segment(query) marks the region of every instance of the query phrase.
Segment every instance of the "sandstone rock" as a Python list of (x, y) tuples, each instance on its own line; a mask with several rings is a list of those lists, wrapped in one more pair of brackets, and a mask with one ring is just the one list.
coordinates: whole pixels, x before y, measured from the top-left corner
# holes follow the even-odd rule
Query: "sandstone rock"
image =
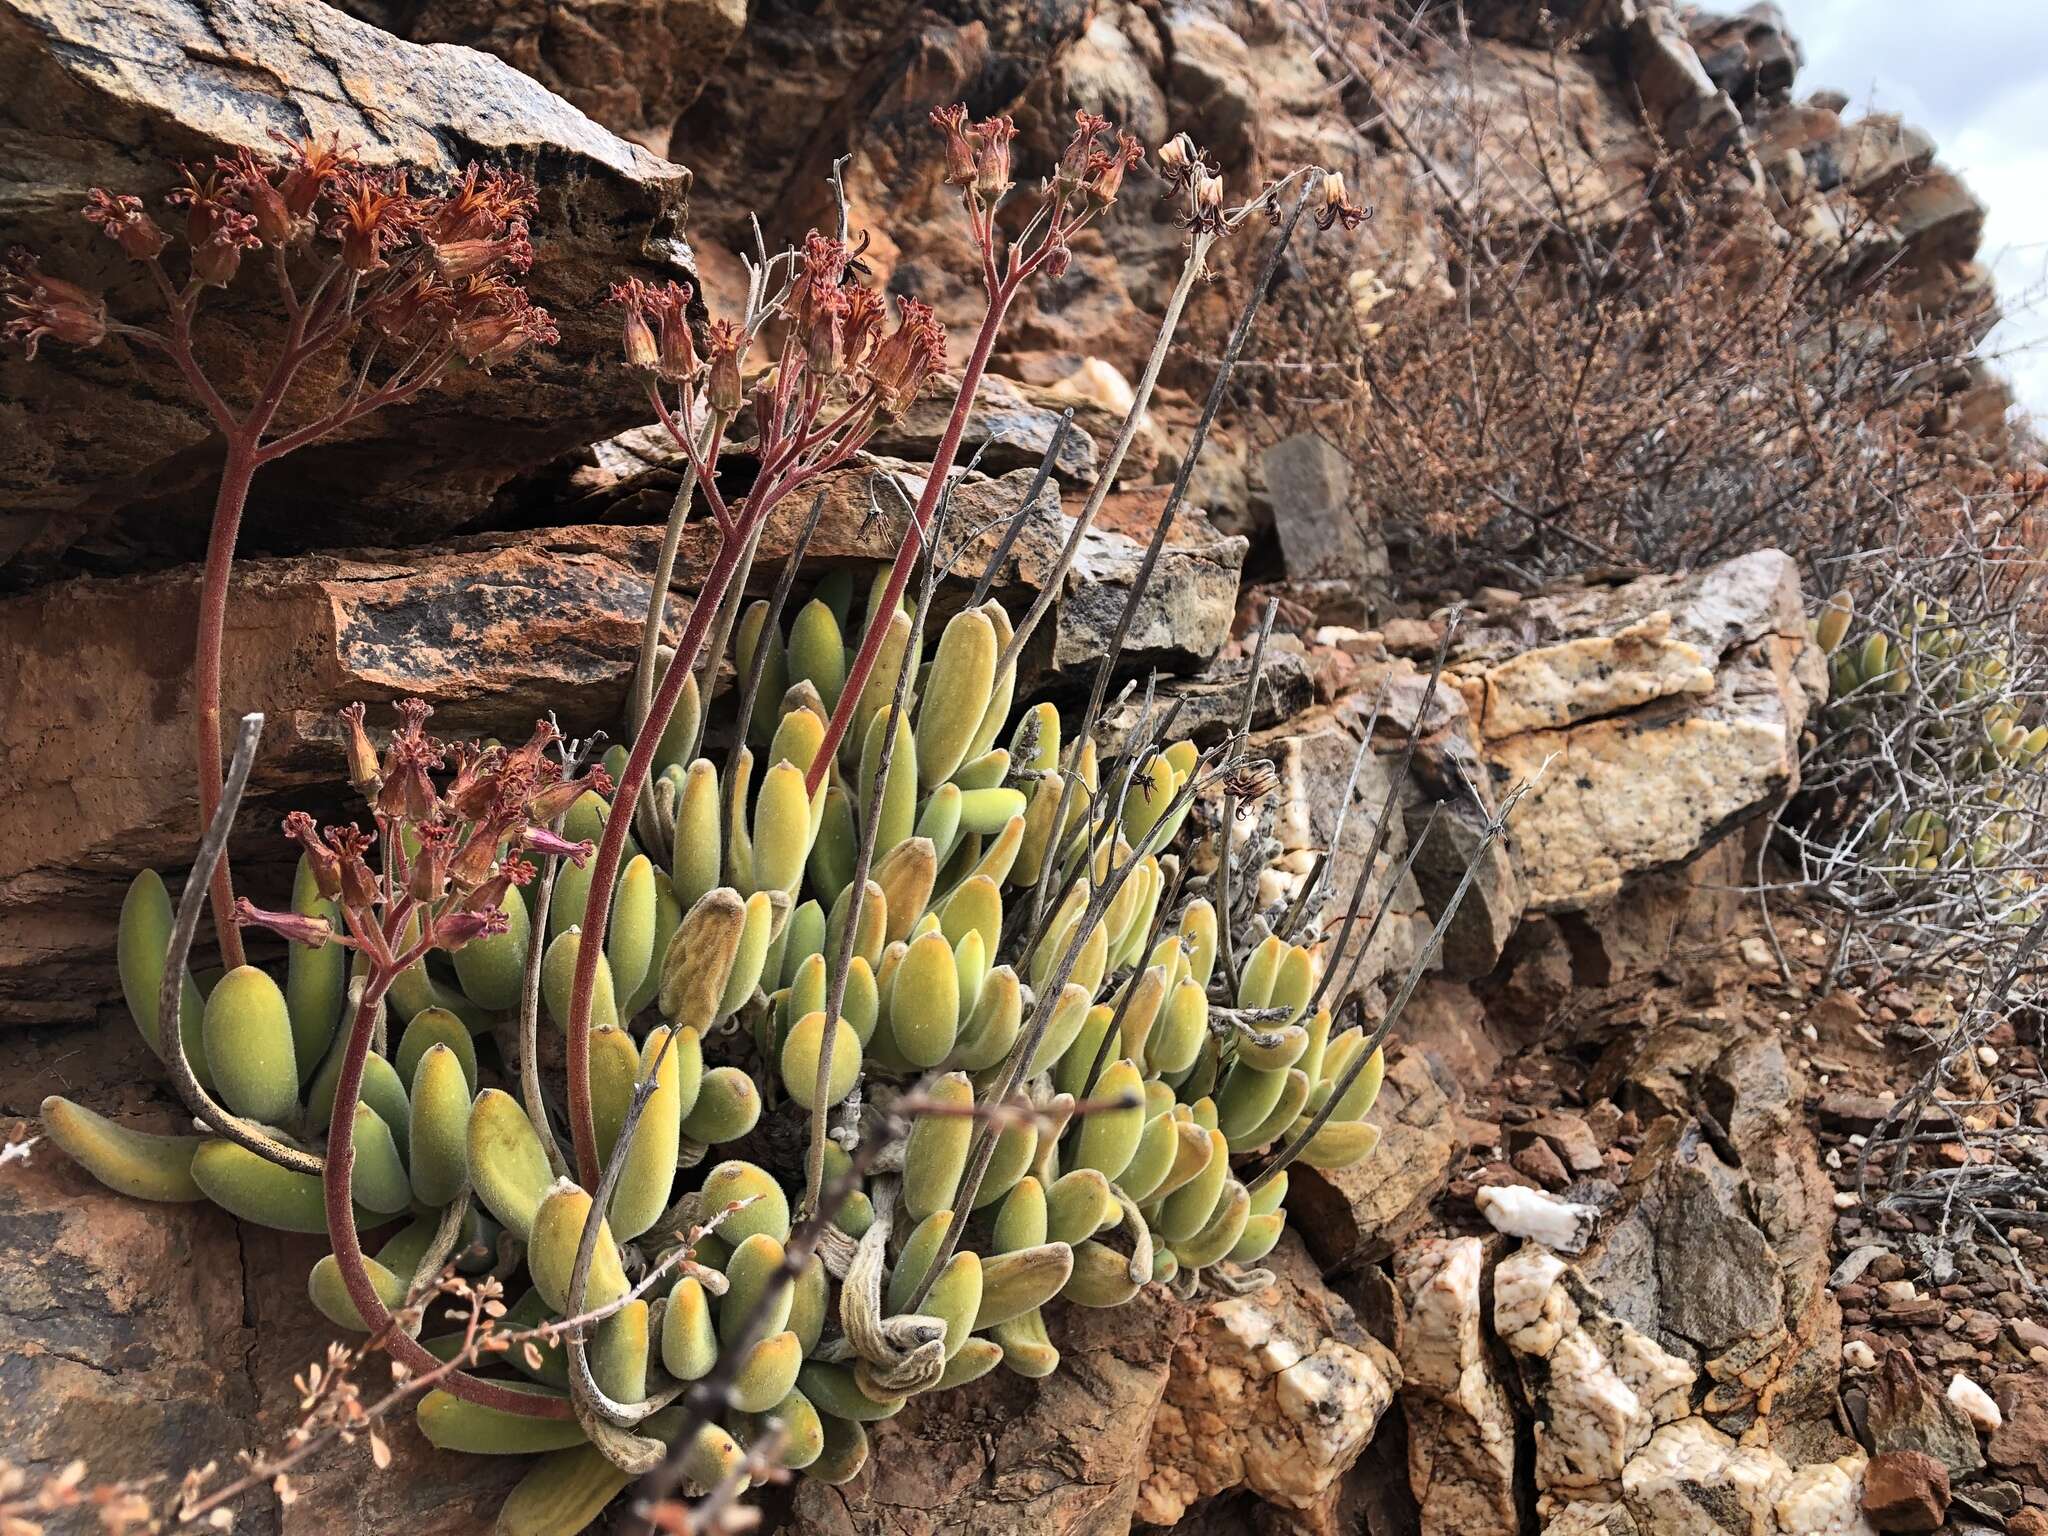
[(1485, 1247), (1478, 1238), (1427, 1239), (1400, 1250), (1395, 1266), (1408, 1312), (1400, 1334), (1403, 1412), (1407, 1423), (1409, 1483), (1419, 1510), (1421, 1536), (1515, 1536), (1520, 1524), (1515, 1495), (1515, 1420), (1512, 1405), (1495, 1371), (1483, 1330), (1482, 1285)]
[(1149, 145), (1164, 142), (1173, 131), (1165, 96), (1155, 76), (1161, 73), (1156, 25), (1138, 6), (1125, 3), (1104, 8), (1088, 24), (1085, 31), (1055, 62), (1061, 94), (1077, 106), (1122, 124)]
[[(598, 525), (472, 537), (429, 549), (240, 562), (224, 641), (228, 716), (261, 707), (269, 721), (236, 847), (258, 894), (289, 881), (277, 818), (304, 798), (334, 795), (339, 763), (334, 711), (355, 698), (377, 706), (414, 694), (437, 706), (435, 728), (451, 735), (520, 735), (552, 708), (566, 731), (617, 730), (661, 532), (657, 527)], [(81, 1022), (117, 995), (110, 955), (121, 890), (137, 868), (178, 866), (195, 838), (186, 718), (196, 572), (183, 568), (144, 577), (76, 580), (0, 601), (0, 649), (16, 662), (0, 682), (0, 768), (23, 788), (0, 807), (0, 1020)], [(1134, 659), (1194, 664), (1184, 645), (1221, 644), (1243, 541), (1220, 538), (1188, 513), (1134, 625)], [(1131, 536), (1105, 527), (1092, 534), (1092, 556), (1074, 572), (1026, 659), (1027, 668), (1101, 655), (1101, 616), (1119, 614), (1140, 556)], [(847, 469), (825, 482), (828, 507), (809, 555), (816, 568), (849, 561), (871, 570), (895, 550), (905, 513), (884, 496), (885, 514), (870, 519), (866, 469)], [(998, 574), (997, 591), (1013, 600), (1047, 581), (1069, 525), (1049, 488)], [(960, 529), (984, 529), (961, 565), (977, 573), (995, 550), (998, 517), (1021, 499), (1028, 471), (964, 483), (955, 499)], [(792, 546), (809, 506), (794, 498), (775, 511), (756, 566), (765, 587)], [(708, 526), (687, 530), (676, 570), (702, 571), (712, 551)], [(665, 516), (667, 495), (646, 491)]]
[[(691, 258), (677, 231), (690, 174), (610, 135), (517, 71), (478, 52), (407, 44), (331, 9), (265, 0), (148, 0), (110, 12), (69, 0), (10, 0), (0, 8), (0, 72), (16, 84), (0, 136), (0, 216), (12, 240), (44, 251), (49, 271), (116, 285), (110, 299), (117, 315), (152, 313), (149, 286), (77, 214), (87, 186), (156, 196), (176, 179), (165, 155), (189, 158), (274, 149), (270, 132), (336, 134), (377, 164), (405, 166), (423, 183), (443, 182), (474, 158), (533, 174), (542, 191), (529, 291), (557, 317), (562, 342), (488, 379), (460, 377), (403, 408), (366, 417), (344, 440), (313, 446), (260, 472), (242, 532), (245, 550), (293, 550), (348, 541), (421, 542), (473, 518), (508, 479), (639, 417), (643, 397), (621, 370), (590, 364), (616, 355), (616, 316), (595, 301), (613, 280), (692, 276)], [(202, 548), (218, 449), (202, 410), (180, 390), (168, 361), (107, 347), (84, 353), (51, 347), (31, 366), (11, 348), (0, 371), (0, 560), (40, 569), (85, 540), (102, 568), (110, 556), (192, 557)], [(225, 394), (246, 399), (271, 344), (262, 283), (250, 278), (206, 302), (201, 350)]]
[(1646, 112), (1665, 142), (1691, 149), (1702, 156), (1718, 155), (1741, 129), (1741, 116), (1730, 96), (1711, 79), (1676, 13), (1662, 0), (1646, 0), (1626, 32), (1628, 69)]
[[(1254, 735), (1251, 749), (1272, 763), (1279, 777), (1276, 789), (1257, 803), (1254, 821), (1236, 834), (1242, 843), (1270, 836), (1280, 851), (1257, 898), (1262, 909), (1295, 899), (1320, 853), (1332, 852), (1324, 879), (1323, 924), (1329, 929), (1341, 921), (1375, 838), (1376, 821), (1387, 800), (1393, 765), (1370, 751), (1359, 764), (1359, 745), (1367, 703), (1353, 696), (1331, 710), (1315, 710)], [(1377, 902), (1390, 908), (1359, 965), (1352, 991), (1370, 995), (1412, 965), (1427, 930), (1425, 901), (1413, 878), (1394, 880), (1407, 843), (1402, 819), (1391, 820), (1377, 857), (1362, 911), (1368, 920)], [(1362, 921), (1346, 939), (1343, 963), (1348, 967), (1365, 939), (1366, 923)], [(1344, 798), (1356, 762), (1360, 769), (1347, 811)]]
[[(1174, 731), (1208, 741), (1236, 728), (1242, 715), (1249, 657), (1224, 654), (1213, 666), (1193, 678), (1160, 677), (1155, 691), (1154, 712), (1175, 703), (1180, 706)], [(1258, 695), (1251, 715), (1254, 732), (1267, 732), (1306, 714), (1316, 704), (1315, 685), (1302, 654), (1290, 648), (1274, 644), (1263, 659)], [(1106, 713), (1096, 735), (1102, 750), (1117, 751), (1145, 717), (1143, 699), (1131, 699)]]
[[(1582, 909), (1614, 894), (1628, 876), (1683, 861), (1771, 803), (1795, 783), (1798, 740), (1811, 697), (1818, 696), (1817, 652), (1807, 644), (1797, 568), (1787, 555), (1766, 549), (1685, 577), (1646, 577), (1617, 588), (1539, 598), (1473, 624), (1454, 642), (1454, 665), (1496, 783), (1533, 782), (1512, 827), (1532, 908)], [(1592, 698), (1583, 712), (1577, 702), (1582, 685)]]
[(1948, 1470), (1939, 1460), (1922, 1452), (1900, 1451), (1874, 1457), (1868, 1465), (1862, 1499), (1863, 1510), (1880, 1532), (1933, 1532), (1946, 1516), (1950, 1496)]
[(1777, 98), (1789, 91), (1802, 60), (1801, 49), (1778, 5), (1762, 0), (1733, 15), (1688, 14), (1689, 38), (1710, 81), (1739, 105), (1749, 109), (1758, 98)]
[(1172, 1525), (1196, 1502), (1239, 1487), (1273, 1507), (1288, 1529), (1335, 1536), (1334, 1511), (1342, 1478), (1365, 1448), (1402, 1379), (1394, 1353), (1361, 1330), (1347, 1305), (1326, 1289), (1299, 1242), (1288, 1235), (1268, 1261), (1275, 1283), (1249, 1295), (1216, 1299), (1202, 1307), (1178, 1347), (1164, 1402), (1153, 1422), (1146, 1473), (1135, 1513), (1144, 1523)]
[(1422, 841), (1411, 873), (1428, 912), (1440, 915), (1458, 891), (1468, 868), (1474, 868), (1474, 877), (1461, 893), (1459, 906), (1441, 941), (1438, 960), (1447, 978), (1476, 981), (1493, 973), (1525, 911), (1525, 886), (1508, 845), (1498, 840), (1481, 850), (1488, 808), (1468, 796), (1438, 804), (1434, 823), (1429, 822), (1429, 807), (1417, 802), (1404, 812), (1409, 839)]
[[(115, 1194), (45, 1141), (0, 1180), (0, 1458), (40, 1471), (83, 1458), (91, 1480), (176, 1480), (210, 1461), (220, 1464), (214, 1487), (234, 1476), (239, 1453), (278, 1451), (299, 1415), (292, 1376), (322, 1358), (334, 1330), (306, 1299), (305, 1276), (325, 1243), (240, 1225), (211, 1204), (148, 1204)], [(405, 1530), (443, 1536), (486, 1529), (522, 1466), (516, 1458), (456, 1459), (430, 1448), (402, 1412), (383, 1426), (394, 1465), (374, 1472), (365, 1445), (315, 1456), (292, 1476), (298, 1502), (284, 1508), (267, 1488), (238, 1500), (237, 1530), (284, 1536)], [(76, 1036), (11, 1032), (0, 1039), (0, 1123), (31, 1122), (43, 1095), (59, 1091), (140, 1130), (177, 1131), (189, 1125), (154, 1089), (162, 1068), (125, 1020), (80, 1051)], [(374, 1368), (359, 1381), (372, 1394), (383, 1374)]]
[(1168, 1384), (1176, 1347), (1194, 1316), (1155, 1286), (1119, 1310), (1055, 1307), (1047, 1319), (1062, 1360), (1057, 1373), (1033, 1383), (1001, 1369), (957, 1392), (917, 1397), (896, 1417), (871, 1427), (871, 1455), (861, 1475), (843, 1488), (802, 1481), (794, 1493), (797, 1528), (810, 1536), (927, 1536), (937, 1532), (969, 1529), (1032, 1535), (1081, 1536), (1127, 1530), (1143, 1484), (1157, 1474), (1146, 1454)]
[(1844, 125), (1829, 150), (1835, 173), (1859, 198), (1873, 199), (1888, 193), (1908, 178), (1928, 169), (1936, 150), (1933, 142), (1923, 131), (1892, 114), (1874, 113)]
[(2037, 1486), (2048, 1486), (2048, 1369), (2037, 1368), (2031, 1371), (2001, 1376), (1994, 1384), (1994, 1399), (2003, 1422), (1992, 1434), (1987, 1445), (1992, 1465), (2028, 1478)]
[(675, 118), (696, 96), (740, 35), (748, 17), (744, 0), (661, 0), (651, 5), (622, 0), (574, 0), (569, 4), (543, 4), (536, 0), (427, 0), (419, 5), (388, 0), (348, 0), (342, 7), (414, 42), (458, 44), (497, 56), (530, 76), (606, 127), (660, 154), (666, 153)]
[(1381, 1093), (1368, 1118), (1382, 1129), (1382, 1141), (1372, 1156), (1345, 1169), (1317, 1171), (1299, 1163), (1289, 1170), (1288, 1208), (1292, 1214), (1291, 1229), (1300, 1230), (1326, 1272), (1336, 1272), (1382, 1260), (1427, 1220), (1433, 1202), (1446, 1186), (1461, 1150), (1461, 1139), (1447, 1099), (1421, 1055), (1412, 1052), (1392, 1058)]

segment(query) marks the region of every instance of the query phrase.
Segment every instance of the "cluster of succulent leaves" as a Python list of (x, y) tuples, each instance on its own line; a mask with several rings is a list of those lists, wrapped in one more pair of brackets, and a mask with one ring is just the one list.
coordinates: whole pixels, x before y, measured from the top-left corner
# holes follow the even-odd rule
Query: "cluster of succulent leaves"
[[(774, 1422), (783, 1465), (832, 1482), (852, 1477), (866, 1457), (866, 1429), (921, 1391), (946, 1390), (999, 1367), (1036, 1378), (1058, 1367), (1046, 1307), (1121, 1305), (1147, 1283), (1262, 1259), (1282, 1233), (1285, 1171), (1252, 1188), (1239, 1160), (1324, 1120), (1297, 1150), (1312, 1166), (1340, 1166), (1370, 1154), (1380, 1062), (1356, 1027), (1333, 1035), (1312, 951), (1258, 933), (1234, 936), (1243, 965), (1228, 977), (1211, 902), (1180, 897), (1187, 814), (1205, 767), (1192, 742), (1146, 745), (1104, 768), (1091, 741), (1063, 754), (1059, 712), (1045, 703), (1013, 711), (1014, 663), (996, 671), (1011, 621), (995, 600), (952, 614), (930, 648), (899, 606), (846, 736), (814, 794), (804, 784), (847, 676), (855, 585), (844, 571), (824, 580), (785, 631), (758, 601), (736, 625), (736, 675), (761, 677), (748, 718), (712, 729), (694, 676), (662, 739), (651, 815), (611, 891), (592, 891), (586, 849), (609, 817), (608, 776), (551, 766), (517, 812), (477, 835), (502, 836), (492, 884), (449, 883), (441, 836), (409, 837), (399, 878), (465, 894), (424, 910), (432, 930), (389, 989), (355, 1112), (352, 1197), (357, 1225), (391, 1229), (364, 1265), (388, 1309), (446, 1261), (528, 1277), (505, 1327), (606, 1312), (587, 1340), (588, 1373), (610, 1404), (648, 1408), (635, 1432), (658, 1440), (678, 1423), (668, 1404), (739, 1344), (724, 1422), (698, 1427), (689, 1472), (708, 1487)], [(182, 1051), (207, 1092), (287, 1146), (315, 1149), (327, 1134), (352, 987), (349, 949), (317, 941), (363, 920), (319, 855), (349, 841), (297, 825), (304, 857), (288, 913), (263, 915), (293, 941), (278, 974), (249, 965), (183, 988)], [(43, 1107), (49, 1136), (111, 1188), (157, 1201), (210, 1199), (242, 1219), (293, 1231), (330, 1232), (319, 1179), (220, 1136), (145, 1136), (56, 1098)], [(518, 1019), (536, 946), (541, 1014), (565, 1030), (582, 917), (595, 900), (610, 913), (589, 1050), (592, 1104), (605, 1163), (631, 1129), (584, 1274), (576, 1259), (597, 1191), (578, 1185), (541, 1101), (497, 1047)], [(435, 1389), (419, 1400), (419, 1424), (435, 1445), (481, 1453), (548, 1453), (507, 1505), (506, 1530), (578, 1530), (627, 1480), (580, 1415), (530, 1418)], [(832, 1240), (786, 1285), (784, 1247), (804, 1203), (804, 1161), (828, 1027), (826, 1171), (840, 1188), (866, 1121), (895, 1103), (919, 1104), (898, 1156), (874, 1166), (834, 1211)], [(351, 764), (373, 806), (418, 796), (453, 805), (500, 748), (429, 749), (414, 711), (385, 760)], [(137, 1024), (159, 1053), (158, 1004), (173, 914), (163, 882), (147, 872), (133, 884), (121, 917), (121, 980)], [(501, 1357), (525, 1393), (568, 1396), (571, 1350), (560, 1339)], [(365, 1327), (331, 1255), (310, 1273), (311, 1300), (340, 1328)], [(852, 935), (845, 921), (870, 813), (870, 864)], [(966, 1187), (972, 1141), (984, 1125), (995, 1143), (975, 1188)], [(1090, 890), (1126, 860), (1130, 871), (1098, 916)], [(453, 756), (456, 783), (422, 788), (418, 768)], [(1049, 987), (1058, 993), (1027, 1062), (1028, 1022)], [(1031, 1113), (987, 1113), (1008, 1082)], [(829, 1025), (833, 957), (843, 954), (843, 996)], [(663, 1277), (649, 1297), (624, 1300), (653, 1265)]]
[(2019, 899), (2007, 915), (2015, 922), (2030, 921), (2035, 877), (2023, 870), (2004, 870), (2029, 838), (2028, 806), (2037, 789), (2048, 753), (2048, 724), (2027, 725), (2028, 703), (2014, 688), (2015, 660), (2007, 643), (1959, 621), (1944, 600), (1911, 597), (1894, 632), (1870, 623), (1857, 633), (1854, 597), (1845, 589), (1826, 600), (1810, 631), (1828, 658), (1832, 728), (1853, 741), (1860, 730), (1885, 731), (1884, 714), (1912, 713), (1911, 756), (1901, 775), (1947, 786), (1955, 803), (1911, 804), (1911, 793), (1875, 807), (1860, 833), (1860, 848), (1895, 884), (1949, 869), (2001, 870), (2010, 895)]

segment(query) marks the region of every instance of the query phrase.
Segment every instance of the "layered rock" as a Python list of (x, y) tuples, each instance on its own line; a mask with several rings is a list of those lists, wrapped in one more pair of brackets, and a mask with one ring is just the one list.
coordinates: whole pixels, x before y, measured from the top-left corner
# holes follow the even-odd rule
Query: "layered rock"
[[(260, 707), (268, 721), (236, 848), (260, 860), (284, 853), (274, 828), (285, 809), (332, 794), (339, 757), (334, 711), (354, 699), (379, 707), (412, 695), (436, 706), (436, 729), (452, 735), (519, 736), (551, 709), (571, 733), (618, 729), (661, 533), (652, 526), (604, 524), (480, 536), (421, 549), (244, 561), (237, 566), (224, 649), (228, 716)], [(138, 867), (176, 867), (191, 848), (197, 815), (189, 765), (190, 655), (198, 573), (189, 568), (115, 580), (82, 579), (0, 601), (0, 647), (16, 664), (0, 683), (0, 769), (22, 788), (0, 809), (0, 927), (0, 1021), (83, 1021), (117, 994), (110, 953), (122, 888)], [(1186, 516), (1139, 608), (1130, 643), (1134, 658), (1191, 666), (1223, 642), (1243, 545)], [(1128, 534), (1095, 529), (1025, 661), (1041, 676), (1095, 662), (1120, 614), (1142, 553)], [(884, 564), (900, 541), (906, 513), (884, 493), (873, 516), (867, 469), (847, 469), (824, 483), (827, 506), (808, 554), (815, 567)], [(1051, 578), (1071, 523), (1048, 489), (995, 576), (1016, 611)], [(954, 501), (958, 528), (977, 531), (961, 562), (977, 572), (993, 557), (1002, 521), (1021, 500), (1030, 472), (964, 483)], [(809, 505), (792, 501), (777, 509), (762, 540), (758, 570), (764, 587), (793, 547)], [(709, 525), (687, 530), (677, 570), (701, 570), (711, 558)], [(914, 498), (921, 484), (908, 466), (896, 466)], [(689, 611), (679, 593), (672, 622)]]
[[(529, 291), (559, 322), (561, 344), (490, 377), (464, 376), (261, 471), (243, 528), (243, 548), (292, 550), (355, 542), (416, 543), (473, 520), (505, 481), (636, 419), (645, 398), (621, 370), (591, 364), (616, 355), (616, 316), (599, 303), (610, 283), (629, 277), (691, 278), (695, 265), (679, 230), (690, 174), (613, 136), (513, 68), (471, 49), (415, 46), (324, 6), (272, 0), (145, 0), (115, 10), (65, 0), (10, 0), (0, 7), (0, 73), (13, 83), (0, 132), (0, 220), (10, 241), (39, 250), (49, 271), (106, 286), (116, 317), (141, 320), (156, 310), (150, 283), (78, 216), (86, 187), (156, 197), (176, 182), (175, 160), (276, 150), (273, 136), (334, 135), (375, 165), (405, 168), (420, 184), (443, 184), (475, 159), (526, 173), (540, 188)], [(98, 565), (201, 550), (219, 451), (204, 413), (157, 354), (108, 344), (88, 353), (48, 347), (32, 365), (11, 348), (0, 360), (0, 557), (13, 582), (85, 545)], [(202, 359), (229, 400), (248, 400), (270, 368), (277, 327), (255, 274), (204, 303), (197, 339)], [(349, 379), (345, 373), (309, 385), (308, 416)]]

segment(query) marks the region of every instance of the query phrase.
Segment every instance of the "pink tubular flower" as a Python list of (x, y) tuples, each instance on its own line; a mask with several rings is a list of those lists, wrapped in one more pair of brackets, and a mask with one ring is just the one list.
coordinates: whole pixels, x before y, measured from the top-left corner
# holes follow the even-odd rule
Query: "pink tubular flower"
[(1062, 154), (1057, 168), (1056, 181), (1063, 196), (1078, 186), (1086, 175), (1096, 140), (1111, 131), (1111, 124), (1103, 117), (1080, 109), (1076, 114), (1076, 130)]
[(320, 838), (313, 817), (302, 811), (294, 811), (284, 818), (283, 829), (287, 838), (299, 845), (320, 895), (329, 902), (337, 899), (342, 895), (341, 861), (336, 851)]
[(929, 305), (908, 297), (898, 300), (901, 319), (898, 328), (878, 345), (868, 367), (869, 378), (879, 393), (883, 410), (894, 415), (907, 407), (944, 355), (945, 332)]
[(503, 235), (433, 243), (432, 250), (434, 264), (444, 279), (456, 282), (498, 271), (525, 273), (531, 267), (533, 251), (525, 221), (515, 219), (508, 222)]
[(625, 364), (630, 368), (650, 372), (657, 370), (660, 360), (660, 349), (649, 315), (650, 286), (636, 277), (613, 285), (608, 301), (623, 308), (622, 338)]
[(443, 913), (435, 920), (433, 928), (433, 944), (440, 949), (451, 953), (476, 939), (504, 932), (508, 926), (508, 919), (501, 908), (494, 907), (486, 910), (457, 909)]
[(510, 360), (531, 345), (551, 345), (559, 340), (559, 333), (546, 309), (533, 305), (521, 289), (506, 287), (497, 290), (488, 308), (478, 308), (457, 318), (452, 329), (452, 339), (467, 361), (486, 370)]
[(23, 342), (26, 355), (33, 360), (41, 340), (48, 336), (64, 344), (85, 349), (96, 347), (107, 334), (107, 310), (102, 296), (42, 272), (28, 252), (15, 251), (0, 274), (0, 295), (17, 316), (0, 329), (0, 335)]
[(325, 233), (341, 242), (342, 261), (355, 272), (366, 273), (384, 268), (384, 253), (418, 229), (421, 205), (409, 193), (405, 173), (382, 173), (353, 168), (339, 178), (330, 196), (335, 210), (326, 224)]
[(237, 898), (234, 910), (234, 921), (240, 927), (260, 927), (277, 934), (291, 942), (315, 949), (322, 947), (335, 937), (332, 924), (324, 917), (304, 915), (292, 912), (276, 912), (255, 907), (247, 898)]
[(340, 899), (345, 906), (362, 912), (371, 909), (381, 894), (378, 881), (365, 856), (374, 841), (374, 834), (368, 834), (353, 825), (325, 828), (323, 836), (339, 862)]
[(572, 841), (563, 838), (545, 826), (531, 826), (524, 833), (521, 841), (524, 849), (543, 855), (564, 858), (577, 868), (581, 869), (595, 850), (588, 840)]
[(992, 204), (1012, 187), (1011, 145), (1018, 131), (1009, 116), (998, 116), (976, 124), (971, 133), (974, 143), (975, 170), (974, 189), (984, 201)]
[(156, 259), (168, 244), (169, 237), (146, 211), (140, 199), (129, 195), (116, 196), (101, 188), (94, 188), (88, 194), (83, 216), (99, 228), (133, 260), (148, 261)]
[(235, 157), (217, 162), (223, 174), (250, 214), (257, 234), (265, 242), (276, 245), (289, 244), (301, 233), (304, 224), (292, 212), (281, 193), (271, 180), (274, 168), (245, 147)]
[(709, 371), (706, 383), (706, 395), (712, 410), (728, 418), (737, 414), (744, 400), (740, 367), (745, 338), (741, 328), (732, 321), (718, 320), (711, 323), (707, 339)]
[(342, 148), (338, 140), (331, 138), (286, 139), (281, 135), (274, 135), (283, 146), (287, 159), (285, 173), (278, 189), (285, 206), (294, 219), (303, 219), (310, 215), (321, 198), (344, 176), (359, 168), (353, 153)]
[(611, 776), (601, 767), (593, 767), (579, 779), (561, 779), (538, 790), (526, 802), (526, 814), (533, 824), (545, 826), (566, 813), (585, 792), (607, 795), (612, 787)]
[(958, 103), (932, 110), (930, 120), (944, 134), (946, 163), (945, 179), (948, 184), (963, 188), (973, 187), (977, 177), (976, 152), (966, 135), (968, 116), (966, 105)]
[(1116, 200), (1125, 172), (1144, 158), (1144, 151), (1140, 142), (1126, 132), (1118, 136), (1117, 147), (1112, 151), (1094, 151), (1089, 159), (1083, 187), (1091, 207), (1098, 211), (1105, 209)]
[(248, 214), (231, 213), (222, 215), (208, 239), (191, 247), (192, 274), (202, 282), (214, 286), (224, 287), (231, 283), (238, 272), (245, 251), (261, 248), (263, 242), (257, 233), (256, 220)]
[(426, 214), (426, 232), (433, 241), (444, 244), (496, 237), (516, 220), (523, 224), (535, 214), (536, 198), (532, 184), (519, 174), (497, 170), (483, 170), (471, 162), (457, 187)]

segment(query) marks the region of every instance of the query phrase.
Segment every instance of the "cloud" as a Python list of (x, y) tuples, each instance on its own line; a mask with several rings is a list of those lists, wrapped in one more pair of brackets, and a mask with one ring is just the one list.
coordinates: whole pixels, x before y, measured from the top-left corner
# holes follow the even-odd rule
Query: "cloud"
[(2048, 318), (2038, 302), (2048, 284), (2048, 202), (2038, 190), (2048, 183), (2048, 135), (2041, 130), (2040, 102), (2048, 101), (2048, 51), (2042, 48), (2044, 13), (2038, 0), (1954, 0), (1936, 9), (1915, 0), (1779, 0), (1805, 59), (1795, 88), (1800, 95), (1830, 87), (1850, 95), (1853, 110), (1895, 111), (1933, 136), (1942, 162), (1962, 176), (1989, 210), (1980, 257), (1993, 268), (2008, 316), (1986, 343), (2012, 381), (2019, 404), (2048, 419)]

